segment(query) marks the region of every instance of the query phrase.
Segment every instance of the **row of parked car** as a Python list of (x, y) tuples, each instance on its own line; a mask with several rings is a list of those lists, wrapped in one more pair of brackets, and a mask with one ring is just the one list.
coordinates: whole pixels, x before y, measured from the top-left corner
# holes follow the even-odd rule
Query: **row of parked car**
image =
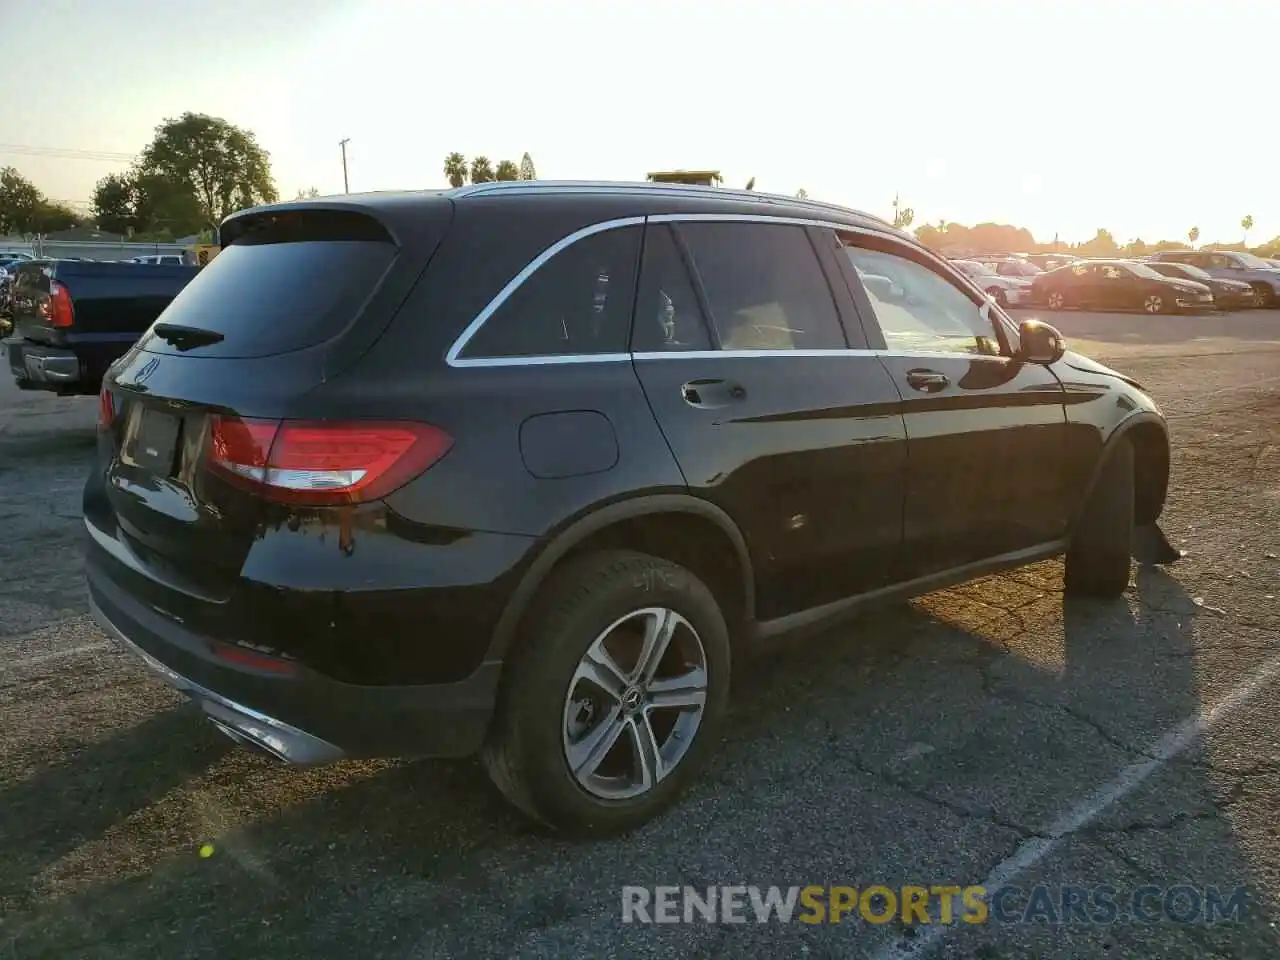
[(953, 259), (952, 264), (972, 278), (1005, 307), (1042, 306), (1053, 310), (1070, 308), (1136, 310), (1152, 314), (1277, 307), (1280, 303), (1280, 260), (1260, 258), (1244, 251), (1162, 251), (1148, 257), (1127, 259), (1085, 259), (1066, 254), (1007, 254)]

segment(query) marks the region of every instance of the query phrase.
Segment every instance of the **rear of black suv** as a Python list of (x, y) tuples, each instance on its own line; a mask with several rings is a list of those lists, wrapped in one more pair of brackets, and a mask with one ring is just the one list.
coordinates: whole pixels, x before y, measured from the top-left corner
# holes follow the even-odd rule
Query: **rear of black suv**
[[(90, 599), (98, 622), (173, 686), (188, 693), (225, 733), (294, 763), (323, 762), (346, 756), (464, 756), (480, 749), (492, 719), (517, 588), (562, 521), (635, 490), (677, 490), (683, 484), (629, 361), (549, 367), (523, 358), (552, 332), (568, 351), (625, 357), (642, 230), (619, 230), (590, 255), (563, 255), (508, 300), (493, 328), (508, 331), (501, 345), (476, 338), (476, 348), (498, 359), (446, 361), (449, 346), (511, 280), (556, 242), (602, 217), (600, 202), (548, 204), (537, 216), (512, 218), (510, 203), (415, 194), (279, 205), (235, 216), (222, 226), (223, 250), (107, 375), (101, 398), (98, 465), (84, 492)], [(555, 331), (527, 331), (525, 322), (554, 324)]]
[(499, 669), (486, 659), (489, 637), (534, 538), (459, 524), (464, 517), (438, 505), (484, 496), (470, 468), (448, 469), (476, 453), (466, 411), (454, 410), (447, 385), (433, 386), (437, 363), (419, 353), (395, 368), (368, 354), (403, 309), (415, 311), (407, 330), (437, 322), (419, 309), (434, 257), (455, 219), (451, 200), (419, 197), (273, 208), (226, 222), (221, 253), (108, 375), (101, 397), (98, 467), (85, 488), (84, 513), (89, 536), (88, 581), (95, 614), (106, 629), (136, 649), (167, 681), (191, 694), (223, 730), (296, 763), (372, 754), (465, 754), (478, 748), (491, 714)]

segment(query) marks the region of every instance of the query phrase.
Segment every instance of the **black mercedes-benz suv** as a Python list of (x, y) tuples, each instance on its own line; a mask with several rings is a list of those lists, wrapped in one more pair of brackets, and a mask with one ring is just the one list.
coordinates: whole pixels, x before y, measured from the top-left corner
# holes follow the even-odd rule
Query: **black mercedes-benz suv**
[(765, 639), (830, 623), (863, 607), (1064, 553), (1068, 591), (1113, 598), (1128, 586), (1131, 556), (1164, 563), (1176, 557), (1155, 525), (1165, 502), (1170, 450), (1163, 416), (1136, 382), (1068, 351), (1055, 329), (1032, 320), (1016, 325), (962, 274), (884, 221), (830, 205), (718, 188), (518, 181), (432, 192), (356, 195), (272, 205), (236, 213), (221, 225), (222, 250), (108, 374), (101, 397), (98, 464), (84, 490), (91, 606), (100, 625), (197, 704), (224, 733), (296, 764), (379, 755), (482, 756), (498, 787), (522, 810), (547, 826), (590, 835), (621, 831), (651, 818), (687, 784), (718, 741), (734, 658)]

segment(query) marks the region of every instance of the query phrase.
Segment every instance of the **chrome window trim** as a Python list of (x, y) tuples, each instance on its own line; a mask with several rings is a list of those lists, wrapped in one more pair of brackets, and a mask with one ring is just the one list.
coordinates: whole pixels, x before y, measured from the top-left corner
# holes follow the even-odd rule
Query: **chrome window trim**
[[(453, 367), (478, 366), (527, 365), (532, 361), (550, 362), (554, 359), (565, 363), (564, 357), (488, 357), (460, 358), (460, 353), (483, 325), (506, 301), (521, 286), (548, 261), (557, 254), (582, 239), (609, 230), (645, 224), (645, 217), (639, 216), (604, 221), (586, 226), (560, 239), (545, 249), (516, 274), (491, 300), (479, 314), (471, 321), (454, 342), (446, 355), (446, 362)], [(513, 365), (512, 360), (521, 362)], [(615, 356), (609, 354), (599, 356)]]
[(877, 355), (876, 351), (867, 349), (831, 348), (830, 349), (764, 350), (745, 349), (741, 350), (650, 351), (642, 351), (631, 354), (633, 360), (642, 361), (669, 359), (769, 358), (788, 357), (869, 357)]
[[(636, 353), (576, 354), (503, 357), (460, 357), (461, 353), (485, 322), (500, 309), (516, 290), (553, 257), (580, 240), (609, 230), (654, 223), (703, 222), (744, 222), (819, 228), (898, 240), (902, 240), (889, 231), (829, 220), (741, 213), (672, 213), (618, 218), (591, 224), (569, 234), (547, 247), (515, 275), (468, 324), (446, 352), (446, 363), (453, 368), (530, 366), (595, 362), (604, 363), (665, 358), (727, 358), (825, 356), (829, 355), (918, 357), (927, 358), (986, 357), (981, 354), (939, 351), (906, 351), (841, 348), (806, 350), (664, 351), (645, 351)], [(967, 276), (948, 265), (949, 271), (967, 283)], [(477, 189), (460, 188), (475, 194)], [(1009, 359), (1002, 355), (988, 359)], [(998, 319), (1004, 320), (1003, 314), (995, 314)], [(933, 257), (942, 265), (946, 261)], [(488, 189), (489, 184), (477, 185)]]

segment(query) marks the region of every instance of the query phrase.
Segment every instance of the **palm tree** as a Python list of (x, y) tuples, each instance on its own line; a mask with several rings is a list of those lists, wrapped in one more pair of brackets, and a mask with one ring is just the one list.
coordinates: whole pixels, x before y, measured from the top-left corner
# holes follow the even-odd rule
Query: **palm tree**
[(484, 155), (473, 158), (471, 163), (470, 174), (472, 183), (476, 184), (493, 181), (495, 179), (491, 161)]
[(808, 193), (804, 188), (800, 188), (796, 194), (796, 198), (802, 200), (808, 200)]
[(1241, 226), (1244, 231), (1244, 243), (1247, 247), (1247, 242), (1248, 232), (1254, 227), (1254, 221), (1252, 215), (1246, 215), (1241, 222)]
[(1200, 231), (1198, 226), (1193, 226), (1188, 233), (1188, 238), (1191, 245), (1194, 246), (1200, 237)]
[(468, 171), (466, 158), (462, 153), (453, 152), (446, 156), (444, 164), (444, 173), (451, 185), (456, 188), (466, 183)]
[(514, 181), (520, 179), (519, 168), (515, 162), (508, 160), (503, 160), (498, 163), (494, 173), (494, 179), (501, 181)]

